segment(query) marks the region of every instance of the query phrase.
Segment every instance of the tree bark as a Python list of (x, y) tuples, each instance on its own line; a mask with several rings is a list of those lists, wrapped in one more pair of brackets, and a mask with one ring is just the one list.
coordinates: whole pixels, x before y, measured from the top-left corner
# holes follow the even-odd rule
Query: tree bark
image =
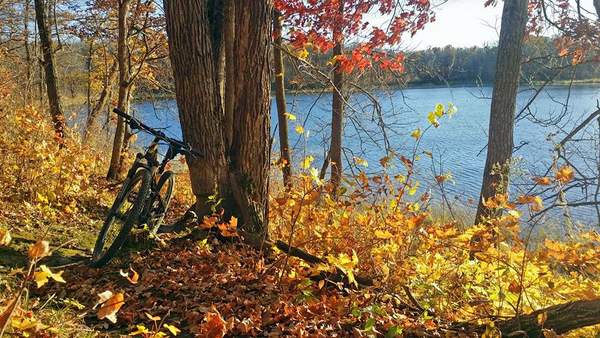
[(49, 28), (47, 24), (47, 19), (46, 8), (44, 0), (34, 0), (36, 18), (43, 56), (43, 65), (45, 76), (46, 88), (50, 109), (50, 113), (53, 123), (56, 136), (60, 141), (64, 137), (65, 121), (58, 90), (58, 80), (56, 75), (53, 44)]
[[(331, 137), (331, 141), (329, 153), (329, 159), (331, 170), (331, 182), (334, 196), (336, 195), (340, 185), (343, 173), (342, 156), (342, 144), (344, 116), (344, 74), (340, 66), (339, 61), (336, 61), (335, 68), (333, 72), (333, 79), (332, 108)], [(335, 45), (333, 51), (333, 57), (340, 56), (343, 54), (343, 32), (340, 30), (334, 30)], [(339, 1), (339, 9), (340, 17), (344, 13), (344, 1)]]
[(200, 217), (210, 212), (209, 197), (215, 193), (227, 195), (219, 189), (227, 183), (227, 169), (223, 131), (223, 113), (220, 97), (216, 65), (219, 56), (215, 51), (213, 35), (207, 1), (197, 0), (164, 0), (168, 39), (171, 61), (175, 83), (175, 90), (184, 141), (205, 154), (203, 158), (187, 157), (193, 191), (196, 197), (196, 209)]
[[(210, 213), (210, 196), (216, 194), (227, 214), (237, 216), (240, 220), (240, 229), (249, 243), (256, 244), (267, 235), (267, 211), (269, 152), (269, 87), (270, 81), (269, 62), (271, 14), (272, 2), (268, 0), (240, 1), (235, 3), (235, 45), (233, 51), (234, 59), (226, 58), (226, 73), (232, 71), (236, 76), (235, 81), (226, 81), (225, 94), (230, 86), (235, 94), (234, 100), (232, 121), (228, 121), (224, 111), (219, 70), (223, 48), (223, 37), (228, 35), (223, 16), (223, 3), (218, 0), (165, 0), (164, 4), (176, 93), (184, 140), (206, 155), (202, 158), (188, 157), (193, 191), (197, 199), (196, 209), (200, 215)], [(230, 147), (227, 132), (230, 127), (232, 131)]]
[[(119, 88), (117, 108), (123, 111), (127, 111), (128, 105), (128, 90), (130, 85), (129, 81), (128, 52), (127, 40), (128, 30), (127, 16), (128, 16), (131, 0), (119, 0), (118, 5), (118, 29), (117, 54), (119, 69)], [(126, 126), (123, 118), (119, 116), (117, 120), (117, 124), (114, 137), (110, 163), (107, 178), (112, 179), (116, 179), (120, 171), (121, 158)]]
[(273, 50), (273, 57), (275, 77), (275, 92), (277, 108), (279, 140), (280, 146), (280, 156), (284, 186), (291, 187), (292, 166), (290, 152), (288, 132), (288, 126), (286, 112), (286, 103), (284, 77), (284, 67), (283, 56), (281, 50), (282, 46), (282, 36), (281, 15), (275, 11), (273, 17), (273, 32), (275, 47)]
[(236, 79), (235, 66), (233, 63), (235, 59), (235, 18), (235, 0), (224, 0), (223, 42), (225, 51), (224, 56), (225, 70), (225, 86), (223, 92), (224, 121), (225, 131), (224, 129), (226, 149), (231, 146), (233, 138), (234, 112), (235, 98), (235, 83)]
[(486, 208), (483, 202), (498, 193), (505, 193), (508, 187), (509, 169), (514, 144), (513, 135), (516, 98), (519, 81), (522, 49), (527, 19), (527, 0), (506, 0), (504, 3), (496, 67), (496, 73), (492, 98), (487, 153), (480, 198), (475, 221), (476, 225), (488, 217), (497, 216), (493, 210)]
[(87, 118), (85, 127), (83, 133), (83, 139), (84, 143), (88, 141), (89, 135), (92, 129), (96, 119), (100, 112), (104, 110), (109, 100), (110, 93), (112, 92), (112, 86), (116, 79), (118, 62), (115, 62), (111, 67), (108, 74), (105, 78), (105, 82), (101, 92), (98, 99), (91, 110), (91, 111)]

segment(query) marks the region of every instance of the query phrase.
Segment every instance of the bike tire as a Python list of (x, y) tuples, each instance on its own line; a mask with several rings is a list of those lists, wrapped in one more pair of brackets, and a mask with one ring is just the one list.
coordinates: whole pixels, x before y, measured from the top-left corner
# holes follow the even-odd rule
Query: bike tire
[[(113, 204), (105, 221), (96, 241), (90, 265), (94, 267), (101, 267), (107, 264), (117, 253), (121, 248), (128, 236), (133, 226), (138, 223), (151, 187), (151, 173), (146, 169), (139, 169), (129, 181), (124, 184)], [(113, 225), (114, 225), (120, 210), (125, 203), (130, 194), (134, 192), (137, 187), (137, 196), (134, 196), (134, 200), (130, 209), (121, 216), (125, 218), (118, 234), (106, 250), (103, 250), (106, 246), (106, 236)]]
[[(175, 182), (175, 174), (171, 171), (165, 171), (160, 177), (156, 187), (156, 193), (155, 197), (150, 206), (151, 209), (149, 218), (152, 219), (152, 224), (150, 224), (150, 234), (155, 235), (158, 231), (163, 222), (165, 216), (170, 204), (173, 194)], [(161, 191), (165, 185), (166, 183), (166, 189), (164, 192), (164, 196), (161, 196)], [(155, 203), (160, 203), (158, 207), (160, 210), (154, 210), (155, 206)], [(154, 215), (154, 212), (159, 212), (159, 215)]]

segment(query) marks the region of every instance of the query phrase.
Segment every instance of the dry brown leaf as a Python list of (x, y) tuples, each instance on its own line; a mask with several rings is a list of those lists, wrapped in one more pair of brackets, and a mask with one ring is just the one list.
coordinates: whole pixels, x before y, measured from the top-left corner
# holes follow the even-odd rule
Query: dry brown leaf
[(227, 331), (226, 327), (226, 323), (218, 312), (209, 312), (204, 316), (205, 323), (200, 327), (200, 331), (203, 336), (208, 337), (212, 337), (216, 338), (218, 337), (222, 338)]
[(50, 252), (49, 246), (49, 242), (41, 240), (37, 242), (34, 245), (29, 248), (28, 255), (30, 259), (34, 260), (42, 258), (48, 256)]

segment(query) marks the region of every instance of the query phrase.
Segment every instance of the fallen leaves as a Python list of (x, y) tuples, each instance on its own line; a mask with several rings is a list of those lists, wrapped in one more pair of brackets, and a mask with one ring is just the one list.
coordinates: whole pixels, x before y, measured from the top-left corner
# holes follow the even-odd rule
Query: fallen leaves
[(212, 311), (207, 313), (204, 319), (205, 323), (200, 327), (200, 332), (199, 332), (202, 336), (209, 337), (219, 338), (224, 337), (227, 332), (225, 319), (223, 319), (218, 311), (214, 311), (214, 307)]

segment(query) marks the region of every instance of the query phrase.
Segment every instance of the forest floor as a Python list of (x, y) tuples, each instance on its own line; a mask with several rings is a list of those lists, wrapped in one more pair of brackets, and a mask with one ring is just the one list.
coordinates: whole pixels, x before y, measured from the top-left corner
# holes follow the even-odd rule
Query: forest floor
[[(164, 234), (159, 241), (148, 239), (143, 232), (138, 232), (127, 243), (120, 256), (104, 268), (91, 268), (86, 264), (98, 230), (107, 209), (106, 199), (89, 200), (84, 212), (79, 211), (76, 218), (58, 217), (65, 222), (44, 228), (39, 225), (21, 226), (23, 220), (34, 219), (38, 210), (24, 208), (20, 205), (4, 204), (0, 211), (0, 222), (9, 225), (13, 239), (10, 246), (0, 247), (1, 271), (5, 275), (0, 281), (4, 293), (8, 294), (18, 287), (16, 280), (24, 274), (28, 264), (28, 249), (40, 238), (52, 243), (52, 254), (39, 262), (54, 271), (65, 271), (62, 275), (66, 283), (50, 282), (39, 288), (30, 287), (31, 301), (26, 307), (45, 327), (35, 334), (64, 337), (113, 336), (135, 333), (149, 337), (167, 335), (177, 331), (179, 337), (198, 336), (215, 337), (226, 336), (360, 336), (382, 334), (393, 336), (402, 332), (414, 334), (438, 332), (443, 324), (395, 296), (378, 294), (376, 290), (363, 291), (353, 290), (346, 285), (314, 281), (294, 275), (302, 270), (302, 263), (281, 253), (266, 257), (235, 239), (224, 240), (197, 228), (178, 234)], [(98, 295), (106, 291), (124, 294), (124, 303), (118, 312), (116, 324), (98, 318), (96, 305)], [(117, 186), (100, 178), (93, 183), (97, 190), (112, 194)], [(376, 322), (374, 317), (385, 314), (401, 321), (402, 327)], [(186, 206), (178, 203), (170, 214), (171, 221), (185, 210)], [(292, 273), (290, 266), (297, 268)], [(306, 278), (311, 272), (306, 269)]]

